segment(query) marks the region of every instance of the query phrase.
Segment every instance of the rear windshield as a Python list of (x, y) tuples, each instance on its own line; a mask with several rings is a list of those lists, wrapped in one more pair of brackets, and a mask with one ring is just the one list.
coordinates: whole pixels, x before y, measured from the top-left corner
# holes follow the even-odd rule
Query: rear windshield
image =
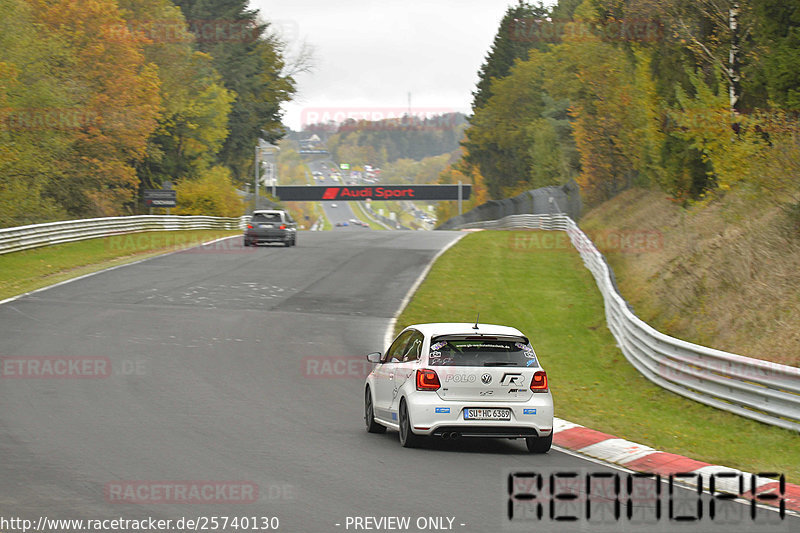
[(280, 213), (257, 213), (253, 215), (252, 220), (254, 222), (282, 222)]
[(509, 366), (524, 367), (537, 366), (537, 360), (534, 350), (525, 339), (452, 338), (439, 337), (432, 340), (429, 356), (429, 365), (434, 366)]

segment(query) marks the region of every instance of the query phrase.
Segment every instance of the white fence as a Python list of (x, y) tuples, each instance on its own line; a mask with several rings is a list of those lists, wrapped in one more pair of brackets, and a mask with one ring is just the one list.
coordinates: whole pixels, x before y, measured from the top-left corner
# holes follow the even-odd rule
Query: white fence
[(217, 230), (238, 230), (244, 228), (249, 217), (229, 218), (202, 216), (151, 215), (100, 218), (57, 222), (0, 229), (0, 254), (57, 244), (126, 233), (149, 231), (210, 229)]
[(593, 275), (604, 299), (607, 323), (624, 355), (633, 366), (649, 380), (668, 390), (700, 402), (769, 424), (800, 432), (800, 368), (793, 367), (746, 357), (686, 342), (666, 335), (654, 329), (633, 314), (622, 297), (615, 288), (608, 265), (593, 243), (567, 215), (512, 215), (499, 220), (466, 224), (458, 228), (511, 229), (537, 229), (566, 231), (572, 243)]

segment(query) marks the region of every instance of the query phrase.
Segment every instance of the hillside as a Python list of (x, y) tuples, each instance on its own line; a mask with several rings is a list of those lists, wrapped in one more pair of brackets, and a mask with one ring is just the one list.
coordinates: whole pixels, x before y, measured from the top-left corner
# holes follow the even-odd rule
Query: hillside
[[(735, 353), (800, 367), (800, 235), (791, 226), (785, 213), (776, 206), (754, 204), (753, 199), (731, 194), (706, 206), (696, 206), (686, 209), (672, 201), (663, 193), (633, 188), (587, 212), (580, 224), (606, 255), (615, 272), (621, 292), (641, 318), (659, 330), (679, 338)], [(633, 249), (632, 243), (650, 243)]]

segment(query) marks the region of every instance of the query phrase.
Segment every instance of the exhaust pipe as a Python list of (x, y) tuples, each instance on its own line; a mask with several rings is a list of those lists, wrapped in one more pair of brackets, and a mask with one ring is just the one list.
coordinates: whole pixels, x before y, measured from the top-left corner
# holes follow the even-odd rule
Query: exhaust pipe
[(445, 440), (449, 439), (450, 433), (446, 432), (443, 432), (441, 436), (443, 440)]
[(452, 432), (451, 431), (449, 439), (458, 439), (460, 436), (461, 435), (457, 432)]

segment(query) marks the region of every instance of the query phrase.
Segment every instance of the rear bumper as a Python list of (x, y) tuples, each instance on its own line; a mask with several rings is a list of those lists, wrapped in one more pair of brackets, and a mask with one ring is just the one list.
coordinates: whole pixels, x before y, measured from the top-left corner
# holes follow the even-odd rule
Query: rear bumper
[(451, 426), (438, 426), (430, 435), (439, 437), (449, 435), (456, 433), (460, 437), (482, 437), (505, 438), (515, 438), (530, 437), (547, 436), (550, 432), (541, 432), (535, 428), (523, 426), (483, 426), (479, 427), (471, 425), (453, 425)]
[[(530, 437), (546, 437), (552, 433), (554, 412), (551, 393), (537, 393), (529, 400), (524, 402), (474, 401), (444, 401), (432, 392), (416, 391), (406, 398), (414, 434), (440, 436), (444, 434), (457, 433), (463, 437), (496, 437), (507, 438)], [(511, 410), (510, 420), (472, 420), (464, 419), (464, 410), (470, 408), (502, 408)]]
[(253, 243), (285, 242), (291, 241), (294, 238), (295, 232), (290, 230), (278, 230), (274, 231), (253, 232), (249, 231), (244, 233), (244, 239)]

